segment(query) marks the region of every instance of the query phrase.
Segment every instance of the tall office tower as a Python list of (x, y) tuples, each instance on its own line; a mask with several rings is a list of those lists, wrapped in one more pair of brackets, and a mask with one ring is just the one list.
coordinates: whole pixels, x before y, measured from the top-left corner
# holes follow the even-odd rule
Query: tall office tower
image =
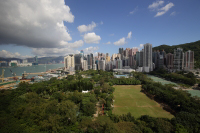
[(80, 54), (76, 54), (74, 55), (75, 63), (75, 70), (82, 70), (82, 55)]
[[(157, 57), (156, 64), (156, 66), (155, 64), (156, 68), (163, 68), (166, 64), (166, 53), (163, 49), (162, 51), (157, 51), (157, 55), (155, 52), (155, 57)], [(154, 57), (153, 58), (153, 64), (154, 62)], [(152, 54), (154, 55), (154, 53)]]
[(139, 67), (140, 57), (140, 52), (138, 50), (136, 53), (136, 68)]
[(75, 59), (73, 54), (70, 54), (65, 57), (64, 58), (64, 64), (65, 70), (74, 71), (75, 65)]
[(124, 51), (124, 55), (123, 53), (124, 57), (128, 57), (129, 55), (129, 49), (127, 47)]
[(119, 54), (121, 55), (121, 59), (123, 59), (124, 53), (124, 49), (123, 48), (119, 48)]
[(34, 62), (38, 63), (38, 57), (36, 55), (34, 58)]
[(93, 61), (94, 57), (92, 53), (90, 53), (90, 58), (91, 56), (90, 61), (91, 61), (90, 64), (92, 67), (91, 69), (93, 69), (93, 64), (95, 64), (95, 62), (93, 62), (94, 60)]
[(152, 60), (154, 64), (155, 68), (157, 68), (158, 64), (158, 54), (156, 50), (152, 53)]
[(152, 56), (152, 44), (148, 43), (146, 44), (144, 44), (144, 48), (143, 59), (143, 70), (144, 72), (148, 72), (153, 71)]
[(92, 68), (93, 70), (97, 70), (97, 67), (95, 63), (95, 58), (93, 58), (93, 63)]
[(111, 58), (112, 61), (115, 60), (115, 59), (117, 56), (118, 55), (114, 53)]
[(87, 60), (88, 70), (92, 68), (90, 64), (91, 64), (91, 62), (90, 58), (91, 58), (90, 54), (87, 55)]
[(129, 57), (135, 55), (138, 50), (138, 48), (131, 48), (129, 51)]
[(116, 69), (116, 60), (113, 60), (112, 63), (112, 69)]
[(164, 66), (164, 55), (160, 53), (158, 59), (158, 68), (163, 68)]
[(105, 71), (105, 60), (99, 60), (99, 70), (101, 70)]
[(86, 70), (88, 70), (88, 66), (87, 62), (88, 64), (87, 57), (84, 57), (83, 60), (83, 68), (84, 72)]
[(93, 69), (93, 54), (92, 53), (87, 55), (87, 59), (88, 63), (87, 62), (88, 66), (88, 70), (91, 69)]
[(99, 54), (102, 54), (98, 52), (98, 59), (101, 55)]
[(106, 53), (106, 62), (110, 62), (110, 58), (109, 53)]
[(122, 54), (123, 56), (123, 50), (124, 52), (123, 48), (119, 48), (119, 54)]
[(129, 64), (130, 68), (135, 68), (135, 63), (136, 65), (135, 60), (134, 56), (130, 56), (129, 59)]
[(116, 69), (122, 69), (122, 60), (121, 59), (117, 59), (116, 62)]
[(194, 69), (194, 52), (190, 50), (188, 50), (188, 51), (184, 53), (184, 68), (185, 70), (189, 70)]
[(122, 61), (122, 65), (123, 67), (128, 66), (129, 66), (129, 57), (124, 57)]
[(168, 69), (173, 69), (173, 65), (174, 55), (170, 53), (166, 54), (166, 65)]
[(174, 63), (173, 61), (174, 66), (174, 70), (178, 70), (178, 71), (183, 69), (184, 65), (184, 56), (183, 49), (181, 48), (176, 48), (178, 49), (174, 49)]
[(84, 54), (84, 51), (82, 50), (81, 49), (80, 53), (82, 56), (83, 58)]
[(139, 67), (143, 67), (143, 62), (144, 50), (142, 49), (139, 53)]

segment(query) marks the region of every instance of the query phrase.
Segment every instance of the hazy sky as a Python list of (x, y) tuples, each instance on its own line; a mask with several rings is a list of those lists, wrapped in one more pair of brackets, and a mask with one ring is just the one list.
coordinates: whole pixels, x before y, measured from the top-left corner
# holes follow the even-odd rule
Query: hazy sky
[(36, 55), (39, 56), (53, 56), (66, 55), (70, 53), (79, 53), (80, 50), (84, 50), (85, 53), (93, 53), (100, 52), (113, 54), (118, 52), (119, 47), (128, 48), (137, 47), (142, 49), (142, 44), (151, 43), (154, 47), (162, 44), (175, 45), (192, 42), (200, 40), (200, 0), (173, 0), (169, 1), (163, 0), (65, 0), (14, 0), (1, 0), (0, 5), (0, 57), (18, 57), (23, 58)]

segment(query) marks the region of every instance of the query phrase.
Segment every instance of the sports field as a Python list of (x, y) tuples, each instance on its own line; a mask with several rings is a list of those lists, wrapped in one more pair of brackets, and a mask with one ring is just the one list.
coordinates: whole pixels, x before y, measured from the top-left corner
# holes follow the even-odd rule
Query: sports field
[(144, 93), (140, 92), (141, 88), (141, 85), (117, 85), (113, 87), (115, 87), (114, 96), (114, 106), (113, 113), (119, 115), (126, 114), (129, 112), (136, 118), (140, 117), (142, 115), (148, 115), (153, 117), (172, 118), (173, 118), (173, 115), (166, 111), (162, 109), (162, 107), (156, 101), (152, 100), (145, 95)]

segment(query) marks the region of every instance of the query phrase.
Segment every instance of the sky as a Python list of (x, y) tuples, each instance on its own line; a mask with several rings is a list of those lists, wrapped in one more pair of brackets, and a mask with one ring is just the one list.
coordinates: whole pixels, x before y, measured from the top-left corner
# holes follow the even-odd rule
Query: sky
[(119, 47), (128, 48), (136, 47), (141, 50), (144, 43), (151, 43), (155, 47), (163, 44), (170, 45), (175, 45), (198, 41), (200, 36), (200, 0), (172, 0), (168, 1), (164, 0), (87, 0), (17, 0), (1, 0), (0, 5), (0, 57), (9, 57), (26, 58), (36, 56), (42, 57), (63, 56), (70, 54), (75, 54), (83, 50), (85, 54), (92, 53), (96, 54), (97, 52), (113, 54), (118, 52)]

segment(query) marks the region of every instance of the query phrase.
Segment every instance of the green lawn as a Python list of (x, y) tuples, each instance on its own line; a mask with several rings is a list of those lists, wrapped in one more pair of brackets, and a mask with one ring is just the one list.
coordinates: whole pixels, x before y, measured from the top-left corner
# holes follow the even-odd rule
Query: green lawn
[(117, 85), (113, 87), (115, 87), (114, 96), (114, 106), (113, 113), (119, 115), (123, 114), (127, 114), (129, 112), (136, 118), (140, 117), (142, 115), (148, 115), (153, 117), (172, 118), (173, 118), (173, 115), (172, 115), (168, 112), (164, 110), (160, 106), (156, 101), (152, 100), (145, 95), (144, 93), (140, 92), (141, 88), (141, 86), (139, 85)]

